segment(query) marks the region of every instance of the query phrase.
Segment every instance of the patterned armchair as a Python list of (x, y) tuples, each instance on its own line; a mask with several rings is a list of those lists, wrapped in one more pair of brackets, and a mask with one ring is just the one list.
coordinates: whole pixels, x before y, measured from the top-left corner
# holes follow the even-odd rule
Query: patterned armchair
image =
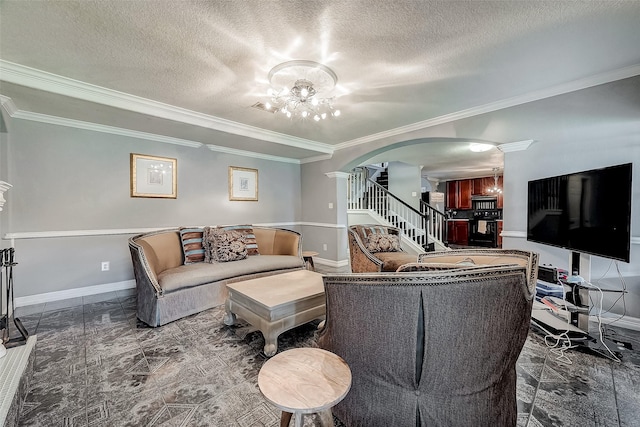
[(528, 333), (537, 272), (538, 255), (530, 252), (503, 250), (463, 250), (429, 254), (421, 259), (436, 262), (422, 265), (425, 271), (331, 275), (324, 276), (326, 299), (326, 323), (317, 336), (319, 347), (338, 354), (348, 363), (352, 372), (352, 387), (345, 399), (333, 408), (334, 414), (349, 427), (368, 426), (515, 426), (517, 417), (515, 365)]
[[(394, 236), (400, 242), (400, 231), (397, 227), (386, 226), (378, 224), (352, 225), (348, 230), (351, 267), (352, 273), (377, 272), (394, 272), (399, 267), (404, 264), (417, 261), (417, 255), (410, 254), (402, 250), (398, 243), (396, 248), (389, 245), (379, 245), (380, 241), (375, 239), (385, 235)], [(385, 238), (384, 243), (388, 242)]]

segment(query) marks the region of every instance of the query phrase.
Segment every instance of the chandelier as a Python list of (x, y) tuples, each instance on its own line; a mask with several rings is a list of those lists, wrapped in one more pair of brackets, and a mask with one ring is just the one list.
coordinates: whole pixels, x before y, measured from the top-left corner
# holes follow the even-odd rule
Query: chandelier
[(490, 193), (500, 194), (502, 193), (502, 189), (498, 186), (498, 174), (499, 168), (493, 168), (494, 174), (494, 186), (486, 190)]
[(337, 76), (334, 71), (322, 64), (313, 61), (303, 60), (296, 60), (282, 63), (272, 68), (268, 75), (270, 87), (267, 92), (270, 100), (264, 104), (267, 110), (284, 114), (289, 118), (296, 117), (318, 121), (331, 117), (340, 117), (340, 110), (334, 108), (332, 92), (337, 82)]

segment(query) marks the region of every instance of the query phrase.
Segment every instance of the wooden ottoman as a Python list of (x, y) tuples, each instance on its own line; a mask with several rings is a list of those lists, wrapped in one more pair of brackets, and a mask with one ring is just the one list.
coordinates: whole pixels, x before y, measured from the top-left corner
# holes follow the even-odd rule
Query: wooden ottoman
[(227, 285), (229, 295), (226, 302), (226, 313), (223, 320), (226, 325), (233, 325), (238, 317), (242, 318), (261, 331), (265, 339), (264, 354), (270, 357), (277, 353), (277, 338), (281, 333), (318, 318), (325, 318), (325, 301), (324, 286), (321, 274), (306, 270), (300, 270), (292, 272), (280, 274), (233, 283)]

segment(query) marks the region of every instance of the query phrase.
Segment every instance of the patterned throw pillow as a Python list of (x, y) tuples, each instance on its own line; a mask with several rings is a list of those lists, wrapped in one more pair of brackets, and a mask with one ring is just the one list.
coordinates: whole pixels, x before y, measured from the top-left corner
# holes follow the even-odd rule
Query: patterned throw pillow
[(256, 238), (251, 225), (233, 225), (231, 226), (222, 226), (217, 228), (227, 231), (236, 231), (244, 235), (248, 254), (250, 256), (259, 255), (258, 247), (257, 243)]
[(204, 228), (193, 228), (181, 227), (179, 230), (183, 252), (185, 265), (194, 263), (203, 262), (205, 258), (205, 252), (203, 244), (203, 236)]
[(224, 262), (235, 261), (247, 258), (248, 253), (247, 248), (245, 235), (241, 232), (236, 230), (226, 230), (218, 228), (210, 228), (210, 234), (213, 238), (213, 242), (209, 241), (210, 249), (211, 252), (210, 257), (211, 260), (219, 262)]
[(398, 252), (402, 249), (400, 249), (399, 239), (397, 235), (387, 234), (370, 234), (367, 239), (366, 244), (366, 249), (372, 253), (383, 252)]
[(374, 234), (388, 234), (387, 228), (383, 226), (359, 226), (361, 237), (365, 240), (370, 236)]

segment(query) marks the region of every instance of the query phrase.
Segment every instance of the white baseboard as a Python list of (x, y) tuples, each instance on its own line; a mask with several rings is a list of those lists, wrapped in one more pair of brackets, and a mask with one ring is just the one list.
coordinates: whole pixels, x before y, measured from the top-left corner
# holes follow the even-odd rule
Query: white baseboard
[(337, 268), (345, 267), (349, 265), (349, 261), (348, 259), (336, 261), (327, 259), (314, 257), (313, 259), (315, 263), (330, 267)]
[(15, 298), (15, 307), (20, 307), (55, 301), (104, 293), (135, 288), (135, 280), (130, 280), (104, 284), (51, 292)]

